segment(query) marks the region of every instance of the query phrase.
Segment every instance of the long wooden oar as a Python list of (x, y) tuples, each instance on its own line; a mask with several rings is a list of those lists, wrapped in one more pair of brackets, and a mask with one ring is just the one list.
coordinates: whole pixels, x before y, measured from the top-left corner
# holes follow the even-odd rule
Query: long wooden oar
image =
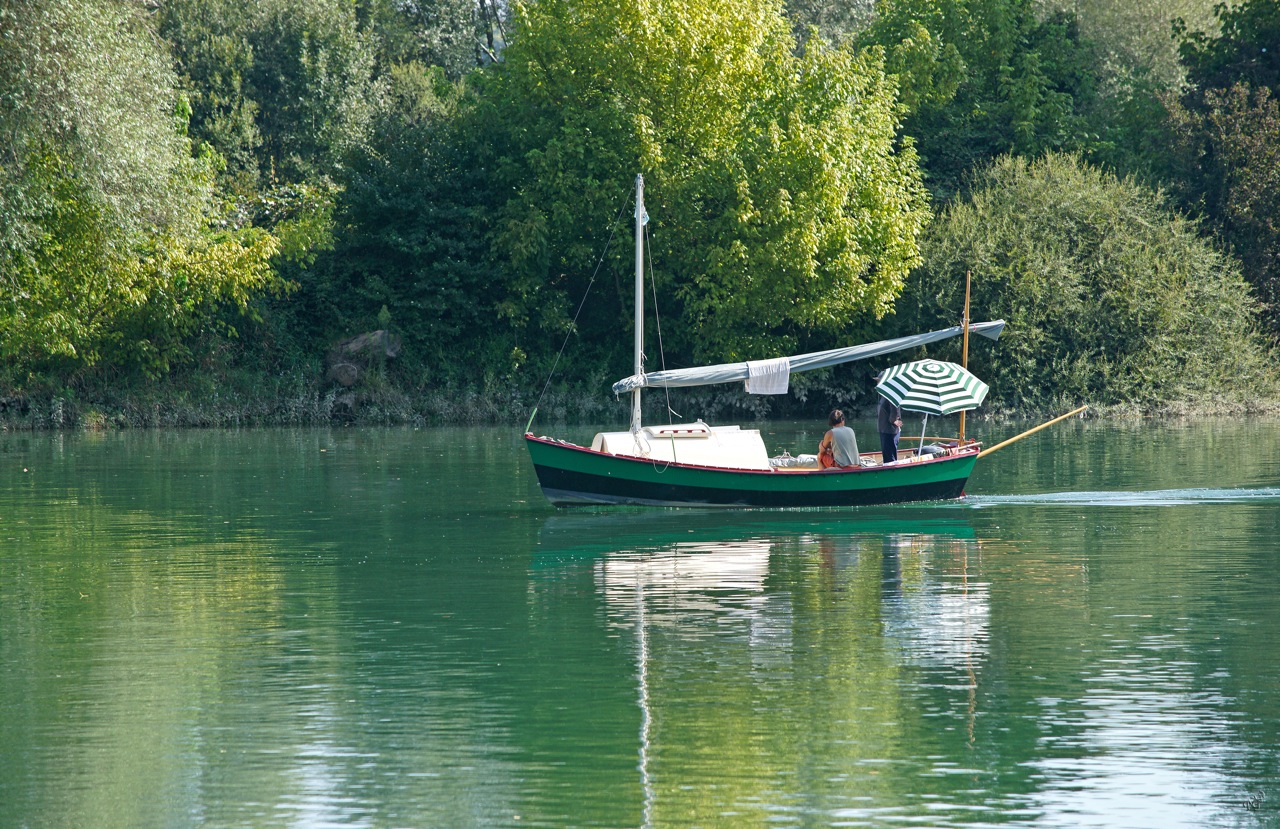
[(1057, 417), (980, 452), (978, 456), (979, 459), (993, 452), (1056, 423), (1085, 411), (1089, 407), (1085, 405), (1065, 414)]

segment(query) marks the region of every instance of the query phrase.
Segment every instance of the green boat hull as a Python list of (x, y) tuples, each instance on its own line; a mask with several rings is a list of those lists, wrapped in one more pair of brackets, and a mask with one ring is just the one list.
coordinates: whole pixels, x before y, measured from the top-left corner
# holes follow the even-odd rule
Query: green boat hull
[(838, 470), (791, 472), (722, 469), (610, 455), (551, 439), (526, 435), (526, 442), (543, 494), (557, 506), (622, 504), (656, 506), (791, 507), (855, 506), (959, 498), (977, 459), (977, 450), (908, 464)]

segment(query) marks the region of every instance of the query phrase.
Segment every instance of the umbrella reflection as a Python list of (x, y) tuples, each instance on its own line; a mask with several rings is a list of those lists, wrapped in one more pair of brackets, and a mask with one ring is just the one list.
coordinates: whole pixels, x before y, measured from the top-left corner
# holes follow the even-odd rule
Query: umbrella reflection
[(886, 536), (883, 560), (885, 635), (905, 663), (935, 666), (962, 670), (967, 696), (966, 729), (968, 746), (974, 745), (977, 702), (977, 663), (987, 656), (991, 613), (989, 583), (971, 579), (969, 553), (979, 547), (975, 540), (948, 540), (946, 547), (954, 566), (934, 579), (905, 585), (902, 576), (903, 562), (927, 556), (938, 548), (938, 537), (905, 535)]
[(967, 545), (960, 545), (958, 561), (959, 567), (927, 579), (915, 579), (904, 584), (902, 569), (904, 565), (920, 567), (922, 562), (913, 560), (930, 555), (937, 548), (937, 537), (897, 535), (885, 537), (883, 565), (885, 575), (883, 599), (886, 637), (907, 662), (943, 666), (965, 665), (975, 657), (985, 656), (988, 646), (990, 619), (990, 584), (969, 577)]

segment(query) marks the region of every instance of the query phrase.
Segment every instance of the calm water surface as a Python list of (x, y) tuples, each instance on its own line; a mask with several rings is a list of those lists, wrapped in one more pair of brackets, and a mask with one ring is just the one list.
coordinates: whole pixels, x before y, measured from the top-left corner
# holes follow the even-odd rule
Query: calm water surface
[[(802, 826), (1280, 827), (1280, 423), (1208, 422), (1180, 425), (1068, 423), (983, 459), (960, 503), (818, 511), (555, 511), (541, 497), (516, 430), (243, 431), (80, 435), (0, 435), (0, 827), (713, 827)], [(810, 423), (766, 427), (769, 448), (813, 451), (821, 432)], [(1019, 427), (978, 424), (979, 438), (1002, 439)], [(586, 441), (591, 428), (556, 431)]]

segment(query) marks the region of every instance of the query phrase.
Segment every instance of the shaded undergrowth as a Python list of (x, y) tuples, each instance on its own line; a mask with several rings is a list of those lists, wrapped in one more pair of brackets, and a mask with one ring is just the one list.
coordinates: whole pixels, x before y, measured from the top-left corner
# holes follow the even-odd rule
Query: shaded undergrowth
[[(383, 380), (348, 389), (297, 373), (271, 377), (245, 374), (212, 383), (208, 377), (189, 377), (182, 381), (115, 387), (48, 388), (0, 397), (0, 430), (93, 430), (294, 426), (459, 425), (488, 424), (524, 428), (537, 406), (534, 431), (550, 429), (554, 424), (595, 423), (625, 426), (630, 414), (630, 400), (615, 398), (606, 382), (597, 379), (588, 385), (553, 385), (544, 390), (504, 381), (481, 386), (408, 387)], [(693, 421), (750, 423), (771, 419), (824, 419), (831, 408), (842, 408), (852, 416), (868, 416), (875, 408), (874, 390), (865, 378), (834, 380), (828, 377), (794, 384), (789, 395), (764, 397), (745, 394), (738, 385), (645, 392), (643, 417), (650, 423)], [(1192, 400), (1100, 404), (1087, 400), (1052, 400), (1022, 410), (992, 404), (968, 415), (980, 421), (1054, 416), (1086, 403), (1091, 406), (1085, 417), (1117, 418), (1280, 415), (1280, 400), (1266, 394), (1255, 396), (1205, 396)]]

